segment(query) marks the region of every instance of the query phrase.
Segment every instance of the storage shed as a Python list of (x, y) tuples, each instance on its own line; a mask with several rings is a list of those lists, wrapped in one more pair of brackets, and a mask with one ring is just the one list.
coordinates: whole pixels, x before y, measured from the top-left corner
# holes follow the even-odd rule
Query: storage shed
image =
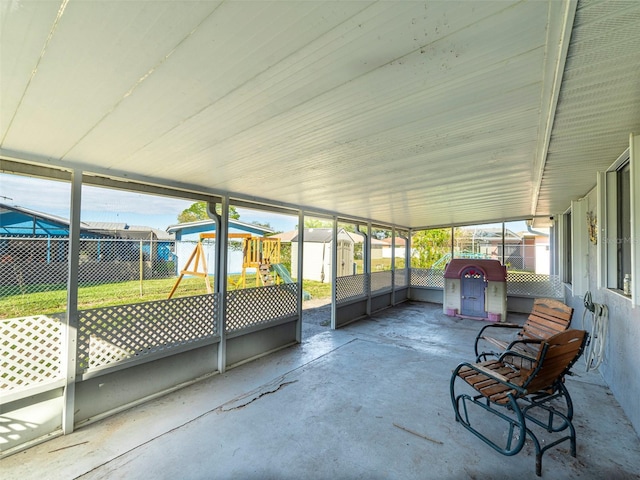
[[(332, 273), (332, 228), (310, 228), (304, 230), (303, 275), (303, 279), (324, 282), (330, 282)], [(340, 229), (337, 233), (337, 276), (351, 275), (355, 273), (354, 258), (354, 240), (346, 230)], [(291, 262), (292, 272), (297, 272), (298, 264), (298, 235), (291, 239), (292, 245)]]

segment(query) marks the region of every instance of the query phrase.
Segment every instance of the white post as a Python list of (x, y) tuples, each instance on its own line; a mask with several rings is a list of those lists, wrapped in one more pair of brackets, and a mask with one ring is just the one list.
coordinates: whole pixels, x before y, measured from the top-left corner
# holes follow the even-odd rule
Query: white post
[(210, 217), (215, 219), (217, 224), (216, 227), (216, 259), (214, 273), (214, 278), (216, 287), (214, 290), (219, 296), (219, 301), (218, 316), (215, 320), (217, 324), (220, 337), (220, 342), (218, 346), (218, 371), (223, 374), (226, 370), (226, 324), (227, 302), (227, 263), (228, 241), (229, 209), (229, 198), (226, 196), (221, 199), (221, 216), (209, 207), (208, 213)]
[(304, 299), (303, 292), (303, 262), (304, 258), (303, 256), (304, 234), (304, 213), (301, 209), (298, 213), (298, 234), (297, 271), (298, 297), (298, 305), (297, 312), (298, 318), (296, 326), (296, 340), (299, 344), (302, 340), (303, 303)]
[(331, 327), (332, 329), (336, 329), (337, 289), (337, 238), (338, 220), (335, 215), (333, 218), (332, 245), (332, 254), (331, 263), (332, 267), (331, 271), (332, 291), (332, 304)]
[(82, 172), (74, 170), (71, 176), (71, 199), (69, 231), (68, 273), (67, 284), (67, 307), (65, 341), (63, 348), (65, 353), (63, 371), (66, 375), (66, 379), (63, 396), (62, 429), (64, 434), (72, 433), (74, 428), (75, 390), (77, 359), (78, 302), (78, 282), (80, 238), (81, 197), (82, 187)]

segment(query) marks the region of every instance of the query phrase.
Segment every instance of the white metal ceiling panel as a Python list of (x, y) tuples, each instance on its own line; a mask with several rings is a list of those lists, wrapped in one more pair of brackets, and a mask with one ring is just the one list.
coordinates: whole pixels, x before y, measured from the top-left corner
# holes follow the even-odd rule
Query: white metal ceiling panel
[[(575, 4), (572, 0), (376, 2), (313, 1), (125, 2), (63, 0), (56, 2), (2, 2), (0, 153), (8, 157), (60, 166), (82, 168), (93, 173), (272, 202), (410, 227), (478, 222), (549, 214), (564, 208), (571, 197), (583, 195), (595, 179), (594, 169), (623, 149), (630, 130), (638, 121), (638, 2), (579, 2), (564, 77), (562, 67)], [(563, 81), (555, 119), (554, 114), (560, 77)], [(548, 143), (550, 118), (554, 129)]]
[[(33, 152), (49, 158), (64, 159), (66, 154), (106, 117), (126, 98), (134, 93), (136, 84), (166, 59), (176, 44), (216, 7), (216, 2), (81, 2), (60, 3), (59, 18), (51, 20), (50, 2), (36, 2), (46, 5), (35, 17), (52, 35), (41, 46), (42, 51), (32, 51), (29, 61), (36, 69), (24, 90), (19, 109), (9, 116), (14, 120), (3, 139), (3, 148), (22, 150), (26, 146)], [(19, 44), (3, 40), (3, 56), (16, 57), (23, 56)], [(9, 11), (3, 23), (13, 24), (15, 16), (21, 17), (22, 8)], [(122, 124), (123, 129), (132, 127)], [(87, 163), (92, 159), (81, 159)], [(9, 95), (9, 109), (12, 103)]]
[(578, 4), (551, 141), (537, 207), (537, 213), (542, 215), (562, 212), (568, 208), (570, 200), (581, 198), (595, 185), (596, 177), (594, 172), (606, 170), (628, 146), (629, 133), (640, 131), (640, 27), (640, 2), (598, 1), (583, 1)]
[(1, 2), (0, 8), (0, 143), (4, 139), (13, 121), (30, 81), (37, 70), (39, 61), (57, 17), (59, 5), (55, 2), (37, 3)]

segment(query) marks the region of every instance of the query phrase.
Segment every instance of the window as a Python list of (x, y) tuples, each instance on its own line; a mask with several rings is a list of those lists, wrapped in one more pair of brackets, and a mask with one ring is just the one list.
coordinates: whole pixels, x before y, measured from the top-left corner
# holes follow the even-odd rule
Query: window
[(624, 286), (624, 277), (631, 274), (631, 216), (630, 212), (631, 208), (630, 191), (631, 187), (630, 180), (630, 165), (627, 163), (617, 170), (616, 174), (617, 206), (617, 242), (616, 263), (617, 265), (616, 288), (623, 290)]
[(604, 194), (600, 198), (605, 204), (604, 212), (605, 217), (603, 225), (607, 229), (604, 236), (603, 253), (603, 286), (622, 292), (624, 288), (624, 280), (626, 275), (630, 275), (633, 281), (632, 268), (632, 241), (631, 212), (631, 191), (632, 187), (629, 149), (619, 157), (599, 181), (604, 183)]
[(631, 299), (634, 305), (640, 305), (640, 250), (636, 247), (640, 236), (640, 195), (640, 171), (638, 162), (640, 157), (640, 135), (630, 135), (630, 146), (609, 168), (606, 172), (600, 172), (597, 179), (598, 223), (598, 287), (611, 289), (620, 293), (624, 292), (625, 277), (628, 273), (630, 279), (629, 289), (626, 296)]
[(562, 224), (563, 232), (564, 258), (563, 281), (568, 284), (572, 284), (572, 254), (573, 256), (572, 247), (572, 232), (571, 228), (572, 218), (572, 213), (570, 211), (563, 216), (563, 226)]

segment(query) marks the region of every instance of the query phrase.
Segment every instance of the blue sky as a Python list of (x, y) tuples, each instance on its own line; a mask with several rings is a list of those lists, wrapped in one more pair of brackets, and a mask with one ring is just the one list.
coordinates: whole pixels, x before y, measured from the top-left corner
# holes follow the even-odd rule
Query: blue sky
[[(85, 186), (82, 193), (82, 221), (121, 222), (133, 225), (145, 225), (165, 230), (168, 226), (178, 223), (177, 215), (192, 204), (192, 200), (177, 199), (109, 189)], [(70, 197), (70, 183), (0, 173), (0, 203), (19, 206), (59, 216), (65, 218), (69, 218)], [(238, 209), (241, 221), (248, 223), (256, 221), (263, 224), (268, 222), (275, 231), (289, 231), (294, 229), (298, 222), (297, 216), (287, 216), (247, 209)], [(514, 222), (507, 226), (517, 232), (526, 230), (525, 222)], [(500, 227), (501, 223), (484, 226)]]
[[(82, 220), (87, 221), (114, 222), (123, 222), (132, 225), (146, 225), (164, 230), (170, 225), (176, 224), (178, 214), (191, 205), (194, 201), (101, 188), (85, 186), (82, 192)], [(28, 208), (69, 219), (70, 197), (70, 183), (0, 173), (0, 203)], [(248, 223), (257, 222), (268, 223), (277, 231), (286, 231), (294, 229), (297, 223), (297, 217), (287, 217), (266, 212), (243, 209), (238, 209), (241, 221)]]

